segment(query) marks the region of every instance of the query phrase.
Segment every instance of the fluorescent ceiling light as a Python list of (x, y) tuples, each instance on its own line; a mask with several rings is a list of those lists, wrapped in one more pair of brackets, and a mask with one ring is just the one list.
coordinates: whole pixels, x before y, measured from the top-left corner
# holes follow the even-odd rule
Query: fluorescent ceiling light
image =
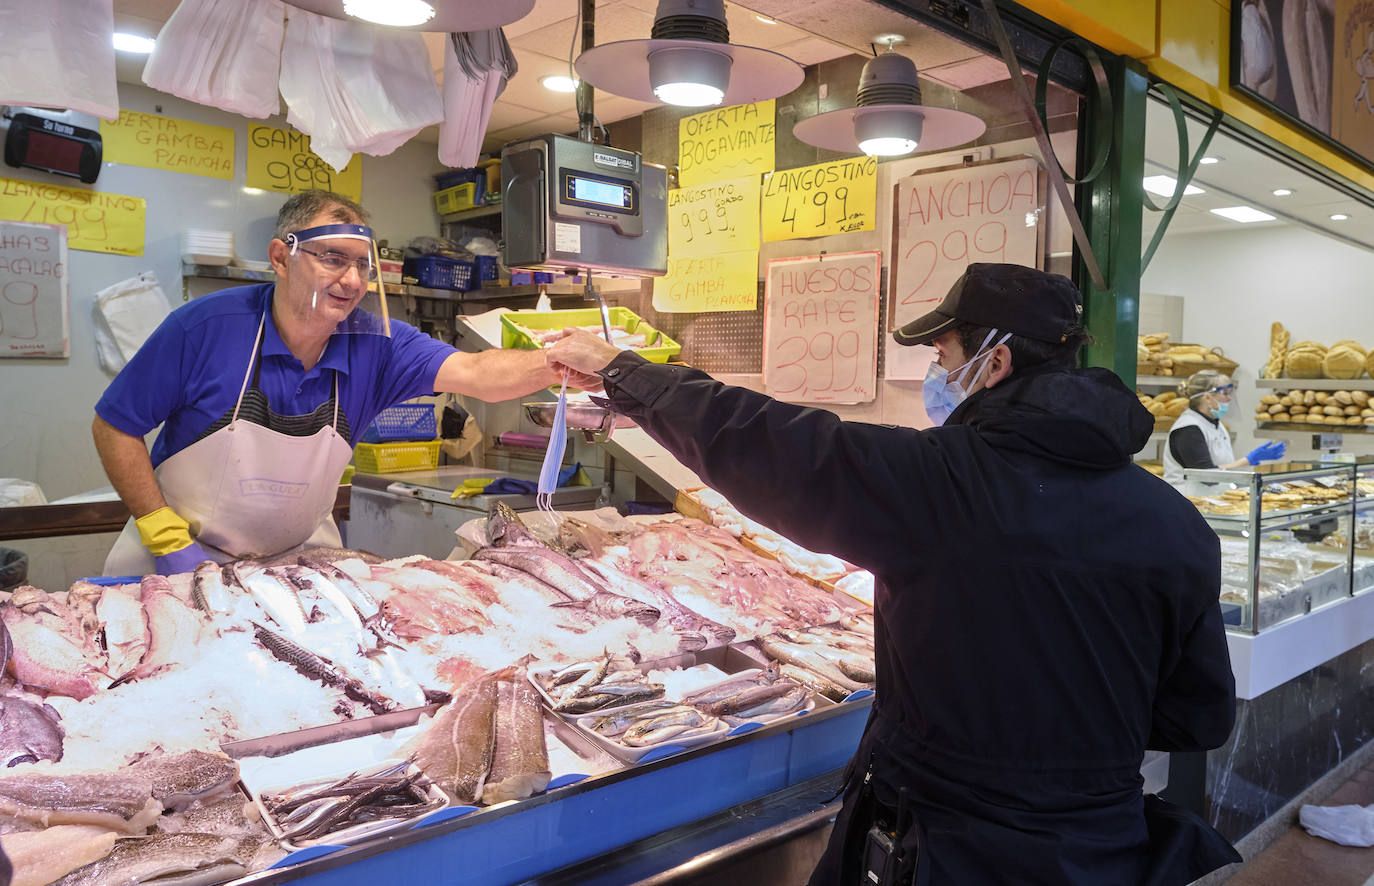
[(542, 78), (540, 82), (545, 88), (555, 92), (566, 93), (576, 92), (578, 81), (565, 75), (552, 75)]
[(408, 27), (423, 24), (435, 16), (434, 6), (424, 0), (343, 0), (344, 12), (348, 15), (377, 24), (398, 27)]
[(1277, 188), (1272, 191), (1273, 196), (1289, 196), (1293, 194), (1293, 190), (1286, 188)]
[(249, 195), (258, 195), (264, 193), (263, 190), (255, 187), (245, 186), (241, 188), (242, 193)]
[(1213, 156), (1204, 156), (1199, 162), (1204, 165), (1211, 165), (1220, 162), (1221, 158)]
[(756, 19), (761, 22), (767, 24), (777, 24), (776, 20), (769, 18), (765, 16), (756, 14)]
[(1337, 213), (1330, 216), (1330, 220), (1337, 221), (1341, 221), (1348, 220), (1349, 216), (1343, 213)]
[[(1177, 185), (1177, 181), (1174, 177), (1166, 175), (1146, 176), (1143, 180), (1143, 186), (1146, 191), (1161, 196), (1170, 197), (1174, 195)], [(1188, 183), (1183, 192), (1185, 196), (1204, 194), (1206, 190)]]
[(155, 45), (154, 39), (137, 35), (121, 32), (113, 32), (113, 46), (117, 51), (141, 54), (148, 54), (152, 52)]
[(1210, 210), (1212, 213), (1237, 222), (1244, 223), (1262, 222), (1276, 220), (1275, 216), (1247, 206), (1235, 206), (1214, 209)]

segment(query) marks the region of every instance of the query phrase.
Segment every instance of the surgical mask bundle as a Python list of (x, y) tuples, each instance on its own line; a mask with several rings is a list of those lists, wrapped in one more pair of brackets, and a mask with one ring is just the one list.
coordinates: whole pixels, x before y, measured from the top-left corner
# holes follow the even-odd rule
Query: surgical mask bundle
[(560, 387), (558, 399), (549, 439), (538, 480), (536, 501), (539, 509), (553, 516), (553, 493), (558, 488), (559, 474), (567, 443), (566, 418), (567, 397), (566, 393), (567, 381), (567, 374), (565, 371)]
[[(935, 426), (942, 425), (968, 394), (963, 385), (965, 378), (970, 384), (977, 374), (977, 366), (988, 359), (993, 351), (988, 346), (998, 330), (994, 328), (986, 336), (978, 352), (957, 370), (952, 381), (948, 369), (933, 361), (929, 366), (922, 390), (923, 402), (927, 415)], [(993, 347), (1005, 343), (1012, 334), (1007, 332)]]

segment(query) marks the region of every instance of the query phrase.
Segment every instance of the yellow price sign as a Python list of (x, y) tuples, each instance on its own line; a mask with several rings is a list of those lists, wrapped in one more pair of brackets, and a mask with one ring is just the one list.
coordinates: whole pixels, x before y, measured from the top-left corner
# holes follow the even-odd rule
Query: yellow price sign
[(234, 133), (232, 129), (159, 115), (121, 110), (116, 121), (101, 121), (100, 127), (105, 161), (232, 180), (234, 174)]
[(361, 201), (361, 163), (356, 154), (342, 171), (336, 171), (310, 150), (310, 137), (300, 132), (259, 124), (250, 124), (248, 128), (246, 186), (284, 193), (296, 193), (315, 188), (337, 193), (356, 201)]
[(675, 257), (712, 255), (717, 253), (759, 249), (759, 206), (760, 184), (758, 176), (752, 176), (695, 187), (668, 190), (669, 255)]
[(720, 180), (771, 171), (775, 165), (775, 99), (751, 104), (732, 106), (686, 117), (679, 121), (679, 184), (683, 187), (697, 186)]
[(770, 242), (870, 230), (876, 228), (876, 198), (877, 160), (872, 157), (861, 157), (774, 172), (765, 177), (760, 208), (764, 242)]
[(42, 183), (0, 178), (0, 219), (62, 225), (68, 230), (68, 248), (132, 256), (144, 255), (146, 202), (143, 198), (64, 187)]
[(758, 273), (758, 251), (743, 251), (707, 256), (668, 257), (668, 275), (654, 279), (653, 308), (661, 312), (702, 312), (753, 311), (757, 305)]

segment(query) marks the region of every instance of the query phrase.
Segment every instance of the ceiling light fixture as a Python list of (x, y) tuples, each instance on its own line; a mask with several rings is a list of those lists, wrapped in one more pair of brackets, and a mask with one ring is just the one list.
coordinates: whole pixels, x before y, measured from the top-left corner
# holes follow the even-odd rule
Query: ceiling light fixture
[(578, 85), (578, 81), (565, 75), (552, 75), (543, 77), (540, 81), (545, 88), (555, 92), (564, 93), (571, 93), (576, 91)]
[(901, 156), (917, 150), (929, 151), (957, 146), (978, 139), (986, 129), (985, 123), (975, 115), (949, 109), (922, 105), (919, 77), (914, 62), (893, 50), (893, 45), (902, 38), (889, 36), (882, 38), (887, 44), (888, 51), (869, 60), (862, 69), (856, 98), (857, 106), (814, 115), (796, 123), (792, 133), (799, 140), (817, 147), (846, 153), (861, 152), (870, 156)]
[(1293, 194), (1293, 190), (1286, 188), (1277, 188), (1272, 191), (1272, 195), (1281, 197), (1285, 196), (1289, 196)]
[(1211, 209), (1212, 213), (1239, 223), (1251, 223), (1277, 220), (1275, 216), (1247, 206), (1228, 207)]
[(357, 23), (366, 22), (397, 28), (436, 33), (467, 32), (493, 29), (518, 21), (533, 10), (535, 0), (427, 0), (319, 0), (284, 0), (287, 4), (325, 17)]
[(122, 32), (113, 32), (113, 46), (118, 51), (139, 54), (148, 54), (152, 52), (155, 45), (155, 39)]
[(1340, 221), (1349, 220), (1349, 215), (1342, 213), (1337, 213), (1330, 216), (1330, 220), (1336, 221)]
[(1214, 156), (1204, 156), (1199, 161), (1200, 164), (1207, 165), (1211, 165), (1220, 162), (1221, 158)]
[(620, 41), (594, 47), (582, 53), (574, 63), (578, 76), (605, 92), (642, 101), (656, 101), (690, 107), (745, 104), (778, 97), (794, 90), (804, 79), (804, 69), (793, 60), (772, 51), (730, 43), (723, 0), (659, 0), (650, 39)]
[[(1173, 197), (1177, 187), (1177, 181), (1174, 177), (1166, 175), (1154, 175), (1143, 178), (1143, 186), (1146, 191), (1164, 197)], [(1183, 192), (1184, 196), (1191, 196), (1203, 194), (1206, 190), (1188, 183)]]
[(434, 17), (436, 12), (434, 6), (424, 0), (343, 0), (344, 13), (377, 24), (396, 27), (412, 27), (426, 23)]
[(776, 20), (765, 16), (756, 14), (756, 19), (762, 23), (771, 25), (773, 24), (777, 24)]

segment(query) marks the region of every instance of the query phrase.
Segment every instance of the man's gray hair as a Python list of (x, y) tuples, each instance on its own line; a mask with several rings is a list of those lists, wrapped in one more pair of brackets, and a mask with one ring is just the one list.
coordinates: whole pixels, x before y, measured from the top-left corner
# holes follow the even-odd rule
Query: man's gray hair
[(282, 206), (278, 214), (274, 235), (276, 239), (284, 240), (287, 234), (304, 229), (321, 213), (327, 213), (335, 222), (368, 225), (368, 214), (359, 204), (339, 194), (318, 189), (313, 189), (292, 195)]

